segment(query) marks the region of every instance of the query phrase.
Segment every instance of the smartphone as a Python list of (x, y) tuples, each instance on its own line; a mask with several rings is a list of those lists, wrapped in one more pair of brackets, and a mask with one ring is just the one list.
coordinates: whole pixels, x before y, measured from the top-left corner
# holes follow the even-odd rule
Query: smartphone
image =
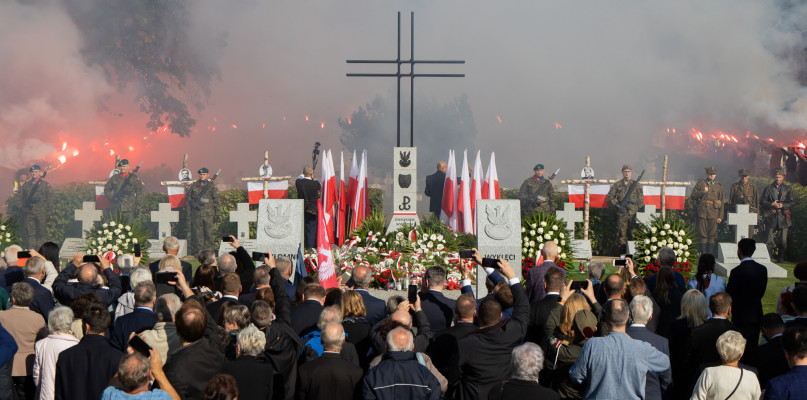
[(626, 254), (625, 257), (625, 259), (629, 259), (633, 260), (633, 255), (631, 254)]
[(140, 245), (139, 243), (135, 244), (134, 243), (133, 252), (134, 257), (141, 257), (142, 255)]
[(487, 268), (500, 269), (499, 263), (499, 259), (489, 258), (483, 258), (481, 264), (483, 268)]
[(417, 301), (417, 297), (418, 287), (419, 286), (410, 284), (408, 288), (408, 299), (410, 304), (415, 304)]
[(571, 290), (575, 291), (576, 290), (583, 290), (587, 289), (588, 285), (588, 281), (573, 281), (571, 285)]
[(128, 344), (136, 351), (140, 353), (144, 356), (148, 358), (150, 355), (150, 351), (151, 347), (141, 338), (137, 335), (135, 335), (129, 340)]
[(223, 242), (231, 242), (229, 243), (233, 242), (233, 238), (229, 236), (223, 236), (222, 239)]
[(155, 284), (168, 284), (168, 282), (177, 282), (177, 272), (159, 272), (154, 275), (154, 280)]
[(459, 250), (459, 258), (467, 259), (468, 258), (473, 258), (474, 254), (474, 251), (472, 250)]
[(625, 259), (614, 259), (613, 262), (613, 266), (626, 266), (627, 264), (627, 260)]
[(100, 258), (96, 255), (84, 255), (82, 261), (82, 262), (87, 263), (100, 263)]
[(30, 251), (18, 251), (17, 256), (18, 259), (26, 259), (31, 258), (31, 254)]
[(257, 252), (253, 251), (252, 254), (252, 260), (255, 261), (265, 261), (263, 260), (267, 257), (266, 253), (261, 252)]

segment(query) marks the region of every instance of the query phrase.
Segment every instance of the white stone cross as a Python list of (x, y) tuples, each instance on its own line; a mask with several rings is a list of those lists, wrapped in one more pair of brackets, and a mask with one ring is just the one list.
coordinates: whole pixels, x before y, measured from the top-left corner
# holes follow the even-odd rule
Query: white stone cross
[(556, 217), (564, 220), (567, 224), (567, 230), (570, 237), (574, 239), (575, 223), (579, 222), (583, 222), (583, 211), (575, 211), (575, 203), (564, 203), (563, 210), (556, 211)]
[(649, 225), (653, 216), (657, 215), (656, 210), (656, 205), (644, 205), (644, 212), (637, 212), (635, 216), (637, 221), (638, 222), (644, 225)]
[(86, 231), (92, 229), (95, 221), (100, 221), (102, 218), (103, 210), (95, 210), (95, 202), (82, 202), (82, 209), (74, 211), (74, 219), (77, 221), (81, 221), (82, 227), (82, 231), (81, 235), (82, 239), (86, 239)]
[(747, 236), (750, 226), (756, 226), (758, 219), (757, 213), (749, 213), (749, 204), (737, 204), (735, 213), (728, 213), (727, 224), (736, 226), (735, 233), (735, 244)]
[(249, 222), (257, 222), (257, 211), (249, 211), (249, 203), (237, 203), (237, 210), (229, 212), (229, 218), (230, 222), (235, 222), (237, 225), (237, 234), (236, 236), (239, 241), (249, 239)]
[(172, 211), (170, 203), (159, 203), (158, 207), (158, 211), (150, 211), (151, 221), (158, 223), (158, 238), (163, 239), (171, 235), (171, 223), (179, 221), (179, 211)]

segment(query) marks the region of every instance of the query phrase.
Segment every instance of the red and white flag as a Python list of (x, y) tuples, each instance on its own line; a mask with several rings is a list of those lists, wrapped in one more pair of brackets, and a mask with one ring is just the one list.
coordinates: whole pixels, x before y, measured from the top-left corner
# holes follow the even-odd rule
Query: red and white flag
[(367, 169), (368, 165), (367, 156), (367, 151), (363, 149), (361, 168), (360, 174), (363, 174), (364, 180), (363, 190), (364, 212), (364, 218), (368, 218), (371, 214), (369, 202), (369, 194), (368, 173)]
[(356, 152), (354, 149), (352, 160), (351, 168), (349, 176), (347, 192), (346, 194), (347, 196), (346, 203), (351, 210), (355, 199), (355, 195), (358, 182), (359, 169), (357, 165), (357, 159)]
[(332, 243), (330, 235), (327, 229), (326, 217), (322, 205), (322, 200), (318, 199), (317, 203), (318, 211), (317, 251), (318, 269), (318, 279), (320, 284), (325, 288), (338, 287), (337, 278), (335, 272), (335, 266), (332, 251)]
[[(684, 208), (686, 196), (686, 187), (680, 186), (667, 186), (665, 192), (665, 207), (669, 210), (683, 210)], [(661, 186), (655, 186), (643, 185), (644, 205), (655, 205), (658, 211), (661, 207)]]
[(96, 209), (107, 209), (111, 208), (111, 203), (109, 199), (104, 195), (104, 185), (95, 185), (95, 203)]
[[(590, 184), (590, 208), (608, 208), (607, 197), (611, 185), (606, 184)], [(570, 203), (574, 203), (576, 208), (584, 208), (585, 198), (585, 188), (584, 184), (574, 184), (572, 185), (568, 185), (568, 194)]]
[(444, 184), (440, 217), (443, 222), (450, 227), (453, 231), (457, 231), (458, 227), (458, 214), (456, 208), (457, 202), (456, 171), (454, 155), (454, 151), (450, 149)]
[(344, 166), (343, 153), (340, 151), (340, 165), (339, 194), (339, 206), (337, 220), (337, 244), (341, 247), (344, 243), (345, 229), (345, 219), (347, 206), (346, 201), (346, 191), (344, 177)]
[(166, 186), (168, 195), (169, 202), (172, 208), (181, 208), (186, 206), (186, 196), (185, 189), (186, 189), (184, 185), (170, 185)]
[(352, 206), (351, 207), (353, 213), (350, 226), (351, 231), (359, 227), (367, 214), (368, 210), (366, 183), (367, 183), (366, 156), (366, 150), (364, 150), (362, 156), (361, 164), (357, 178), (357, 183)]
[(485, 180), (482, 187), (482, 199), (501, 199), (501, 196), (495, 160), (495, 153), (491, 153), (490, 162), (486, 173)]
[(334, 217), (335, 213), (334, 209), (337, 199), (337, 192), (336, 179), (332, 159), (331, 151), (329, 150), (323, 153), (322, 171), (321, 178), (322, 185), (321, 192), (325, 220), (328, 232), (334, 232)]
[[(288, 199), (288, 181), (284, 180), (280, 181), (268, 181), (268, 199)], [(248, 200), (249, 204), (258, 204), (260, 200), (264, 198), (263, 181), (253, 181), (248, 183)]]
[(471, 184), (469, 174), (467, 159), (467, 149), (464, 153), (464, 157), (462, 167), (460, 171), (458, 194), (457, 208), (458, 216), (458, 232), (470, 233), (474, 234), (471, 201), (471, 193), (470, 195)]
[(483, 184), (482, 175), (481, 156), (481, 153), (482, 152), (478, 151), (473, 169), (473, 173), (471, 189), (470, 194), (471, 211), (472, 218), (474, 221), (474, 234), (476, 227), (476, 201), (482, 198), (482, 188)]

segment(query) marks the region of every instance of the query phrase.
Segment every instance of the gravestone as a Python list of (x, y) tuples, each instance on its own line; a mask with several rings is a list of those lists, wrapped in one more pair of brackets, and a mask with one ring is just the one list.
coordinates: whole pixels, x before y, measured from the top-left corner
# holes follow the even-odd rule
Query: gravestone
[[(477, 200), (476, 204), (477, 238), (477, 248), (482, 257), (487, 258), (503, 259), (509, 262), (517, 276), (521, 277), (521, 265), (522, 261), (520, 204), (519, 200)], [(482, 298), (488, 293), (485, 285), (485, 279), (486, 273), (482, 267), (478, 265), (476, 282), (477, 298)]]
[[(165, 238), (171, 235), (171, 223), (179, 222), (179, 212), (172, 210), (170, 203), (158, 203), (158, 210), (150, 212), (151, 223), (157, 223), (157, 239), (147, 239), (150, 245), (149, 250), (149, 257), (152, 259), (160, 259), (166, 255), (162, 248), (162, 244)], [(180, 258), (187, 256), (187, 240), (183, 239), (179, 239), (180, 248), (177, 256)]]
[(276, 256), (284, 256), (292, 260), (292, 266), (296, 263), (298, 248), (303, 242), (304, 227), (303, 204), (303, 199), (263, 199), (259, 202), (256, 249), (251, 251), (270, 251)]
[[(237, 224), (237, 228), (234, 234), (240, 243), (248, 252), (257, 251), (263, 251), (258, 248), (256, 240), (250, 238), (249, 229), (249, 223), (257, 221), (257, 216), (258, 212), (249, 210), (249, 203), (238, 203), (236, 211), (229, 211), (229, 221)], [(219, 255), (234, 250), (234, 249), (228, 242), (221, 242), (219, 248)]]
[(101, 220), (103, 215), (103, 210), (95, 210), (95, 202), (82, 202), (82, 209), (78, 209), (74, 211), (74, 219), (81, 222), (81, 238), (66, 238), (60, 248), (60, 257), (71, 258), (77, 253), (85, 251), (86, 245), (86, 231), (92, 229), (95, 222)]
[(393, 157), (394, 162), (393, 175), (393, 215), (387, 228), (387, 232), (396, 231), (404, 225), (414, 226), (419, 224), (419, 219), (417, 213), (417, 197), (418, 193), (417, 176), (417, 151), (416, 147), (395, 147)]
[(735, 236), (735, 243), (739, 242), (741, 238), (745, 238), (748, 236), (749, 228), (756, 225), (758, 220), (758, 214), (749, 212), (749, 204), (738, 204), (736, 207), (736, 212), (732, 213), (727, 213), (727, 224), (734, 226)]
[(590, 240), (584, 239), (574, 239), (575, 224), (579, 222), (583, 222), (583, 212), (575, 210), (575, 203), (564, 203), (563, 209), (556, 212), (556, 217), (564, 220), (567, 224), (567, 238), (570, 242), (573, 257), (576, 259), (584, 259), (589, 260), (592, 256), (591, 244)]
[(634, 241), (627, 241), (627, 245), (626, 254), (636, 254), (636, 242)]
[[(639, 223), (646, 225), (649, 225), (651, 221), (653, 216), (657, 215), (656, 210), (656, 205), (644, 205), (644, 212), (637, 212), (635, 216), (638, 224)], [(633, 254), (632, 252), (629, 254)]]
[[(718, 243), (715, 271), (718, 275), (730, 276), (731, 270), (740, 264), (740, 260), (737, 254), (737, 243)], [(756, 247), (752, 259), (766, 267), (769, 278), (787, 278), (787, 271), (771, 261), (767, 246), (763, 243), (756, 243)]]

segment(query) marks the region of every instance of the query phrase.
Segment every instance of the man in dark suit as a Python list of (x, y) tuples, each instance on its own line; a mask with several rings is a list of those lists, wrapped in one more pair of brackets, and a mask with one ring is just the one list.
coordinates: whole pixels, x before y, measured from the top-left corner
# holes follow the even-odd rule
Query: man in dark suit
[(125, 351), (128, 345), (130, 334), (139, 332), (140, 330), (152, 328), (158, 322), (153, 312), (154, 304), (156, 300), (156, 288), (152, 281), (145, 281), (137, 284), (133, 290), (134, 303), (135, 307), (133, 312), (121, 316), (115, 320), (114, 324), (112, 341), (115, 346), (122, 351)]
[(429, 211), (439, 218), (441, 210), (445, 178), (445, 174), (447, 169), (447, 165), (444, 161), (437, 162), (437, 171), (433, 174), (427, 176), (426, 181), (425, 195), (430, 197)]
[(317, 324), (321, 313), (324, 307), (325, 289), (319, 284), (308, 284), (303, 293), (303, 302), (291, 309), (291, 316), (292, 326), (297, 336), (301, 337), (308, 333), (317, 329)]
[(241, 304), (238, 299), (238, 297), (242, 289), (239, 275), (233, 272), (225, 273), (221, 279), (222, 285), (221, 289), (222, 297), (219, 301), (214, 302), (206, 306), (208, 312), (215, 321), (217, 320), (219, 312), (223, 303), (228, 302), (233, 303), (237, 305)]
[(120, 360), (123, 354), (117, 349), (103, 336), (110, 324), (111, 316), (106, 307), (98, 304), (90, 304), (82, 316), (82, 322), (85, 332), (83, 337), (78, 344), (63, 351), (59, 355), (55, 368), (55, 399), (59, 400), (80, 399), (99, 399), (110, 380), (117, 372)]
[(48, 289), (41, 285), (42, 280), (45, 278), (46, 272), (44, 259), (35, 256), (28, 259), (25, 265), (25, 282), (29, 283), (34, 288), (34, 296), (32, 301), (29, 305), (29, 309), (38, 313), (47, 321), (49, 312), (54, 308), (55, 304), (52, 293)]
[[(164, 239), (162, 248), (166, 255), (173, 255), (178, 257), (180, 246), (179, 240), (173, 236), (169, 236)], [(182, 265), (182, 272), (187, 282), (192, 282), (192, 274), (193, 270), (191, 264), (185, 261), (180, 260), (180, 264)], [(157, 260), (149, 264), (149, 268), (152, 274), (152, 276), (159, 272), (159, 265), (161, 260)]]
[(325, 325), (321, 333), (321, 340), (324, 350), (320, 357), (303, 365), (298, 369), (299, 373), (296, 398), (301, 400), (316, 399), (349, 400), (357, 398), (361, 388), (360, 384), (363, 376), (363, 369), (343, 359), (340, 353), (345, 340), (344, 329), (340, 323), (331, 322)]
[(449, 327), (454, 318), (455, 300), (447, 298), (443, 295), (442, 291), (445, 286), (446, 278), (446, 273), (444, 268), (440, 266), (433, 266), (426, 269), (424, 273), (424, 287), (420, 294), (422, 304), (422, 308), (428, 319), (431, 327), (434, 332), (439, 332)]
[(304, 225), (305, 229), (304, 244), (306, 248), (317, 248), (317, 218), (318, 214), (317, 207), (317, 201), (321, 187), (320, 182), (313, 178), (313, 170), (310, 166), (303, 167), (303, 177), (296, 179), (295, 184), (297, 191), (297, 199), (304, 199)]
[(356, 266), (353, 271), (354, 290), (358, 292), (362, 297), (367, 312), (366, 317), (367, 321), (372, 325), (374, 325), (386, 317), (386, 301), (373, 297), (368, 291), (372, 277), (372, 272), (367, 266)]
[(501, 272), (509, 281), (514, 303), (512, 318), (501, 323), (501, 306), (495, 299), (487, 298), (481, 303), (477, 311), (477, 317), (480, 328), (459, 340), (459, 367), (462, 372), (461, 389), (464, 398), (473, 399), (485, 399), (492, 388), (512, 373), (512, 350), (523, 341), (529, 321), (529, 304), (519, 279), (515, 274), (511, 265), (503, 260), (499, 260)]
[(252, 307), (251, 306), (255, 300), (255, 297), (258, 290), (264, 288), (270, 288), (270, 280), (269, 269), (267, 265), (262, 265), (256, 268), (253, 277), (253, 281), (255, 286), (254, 290), (253, 290), (248, 293), (244, 293), (239, 296), (239, 301), (248, 307)]
[(691, 373), (690, 379), (685, 383), (690, 387), (686, 392), (691, 393), (697, 379), (704, 364), (721, 363), (722, 361), (717, 351), (716, 344), (720, 335), (730, 330), (736, 331), (735, 327), (728, 319), (732, 312), (732, 297), (723, 291), (712, 295), (709, 300), (709, 308), (712, 313), (712, 317), (699, 326), (691, 329), (687, 355), (688, 364), (686, 369)]
[(556, 243), (550, 241), (545, 243), (541, 251), (544, 261), (541, 265), (535, 267), (529, 270), (528, 276), (526, 280), (526, 293), (530, 302), (535, 302), (543, 299), (546, 294), (544, 282), (543, 282), (546, 271), (551, 268), (557, 268), (562, 271), (564, 283), (566, 280), (566, 271), (555, 264), (554, 261), (558, 255), (558, 248)]
[[(70, 306), (75, 299), (84, 294), (89, 293), (95, 294), (101, 301), (103, 305), (108, 306), (117, 300), (121, 294), (122, 289), (120, 279), (110, 266), (109, 262), (105, 257), (100, 257), (100, 263), (83, 263), (80, 268), (72, 263), (59, 273), (53, 284), (53, 291), (56, 298), (63, 305)], [(102, 269), (107, 282), (108, 287), (102, 287), (97, 285), (98, 269)], [(76, 272), (78, 277), (78, 284), (68, 282)]]
[(530, 303), (530, 320), (526, 340), (530, 341), (539, 345), (542, 349), (546, 347), (546, 343), (547, 338), (544, 331), (544, 327), (551, 312), (555, 309), (562, 308), (560, 293), (565, 284), (562, 271), (558, 268), (549, 268), (544, 275), (544, 281), (546, 293), (544, 299)]
[(761, 331), (767, 342), (753, 350), (743, 362), (747, 363), (754, 367), (758, 370), (758, 376), (760, 387), (766, 387), (768, 381), (787, 372), (790, 368), (787, 361), (781, 341), (785, 326), (781, 317), (775, 313), (769, 313), (763, 316), (761, 327)]
[(238, 357), (234, 360), (226, 360), (221, 373), (229, 374), (234, 377), (239, 389), (239, 397), (249, 399), (270, 399), (273, 393), (275, 372), (271, 362), (264, 357), (263, 353), (265, 348), (266, 340), (266, 334), (253, 325), (241, 330), (237, 336), (238, 350)]
[[(647, 296), (640, 295), (633, 298), (630, 305), (633, 319), (633, 323), (626, 328), (626, 334), (631, 338), (643, 341), (650, 344), (655, 348), (669, 357), (669, 345), (667, 339), (648, 330), (646, 327), (647, 322), (653, 318), (653, 301)], [(645, 399), (652, 400), (662, 400), (662, 395), (667, 389), (672, 381), (671, 376), (671, 370), (669, 369), (661, 373), (657, 372), (648, 371), (646, 376), (645, 395)]]
[(454, 308), (455, 321), (453, 326), (447, 328), (440, 332), (436, 338), (429, 346), (427, 352), (436, 368), (448, 380), (448, 387), (444, 397), (452, 399), (459, 386), (461, 375), (458, 367), (459, 357), (458, 343), (460, 339), (478, 328), (474, 323), (474, 316), (476, 312), (476, 303), (472, 293), (464, 293), (456, 300)]
[(767, 287), (768, 277), (767, 268), (751, 259), (757, 243), (751, 238), (743, 238), (738, 243), (738, 258), (742, 259), (739, 265), (730, 271), (729, 281), (727, 285), (726, 292), (733, 297), (733, 306), (732, 322), (736, 328), (747, 340), (746, 351), (755, 348), (759, 341), (760, 323), (762, 319), (762, 304), (761, 300)]
[(803, 399), (807, 398), (807, 327), (801, 326), (786, 329), (782, 336), (782, 343), (788, 362), (791, 367), (790, 371), (785, 374), (770, 380), (767, 386), (764, 398), (773, 400), (784, 399)]

